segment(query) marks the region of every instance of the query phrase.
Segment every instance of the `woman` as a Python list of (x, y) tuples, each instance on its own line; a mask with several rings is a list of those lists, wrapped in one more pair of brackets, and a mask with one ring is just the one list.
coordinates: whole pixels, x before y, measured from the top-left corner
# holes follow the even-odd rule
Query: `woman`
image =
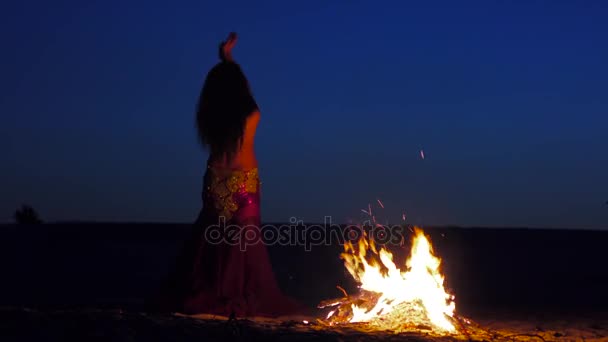
[[(260, 185), (254, 147), (254, 139), (257, 125), (260, 119), (260, 112), (249, 88), (247, 80), (239, 66), (233, 61), (231, 51), (236, 42), (236, 34), (232, 33), (220, 46), (220, 61), (208, 74), (201, 92), (196, 115), (198, 132), (202, 143), (210, 152), (204, 179), (203, 206), (190, 238), (178, 259), (177, 266), (165, 285), (161, 297), (163, 309), (191, 314), (204, 313), (224, 315), (273, 317), (299, 313), (301, 307), (292, 300), (281, 293), (273, 273), (266, 247), (263, 243), (248, 244), (230, 243), (220, 226), (237, 226), (242, 238), (247, 230), (248, 241), (260, 237)], [(215, 227), (217, 234), (210, 234), (209, 227)]]

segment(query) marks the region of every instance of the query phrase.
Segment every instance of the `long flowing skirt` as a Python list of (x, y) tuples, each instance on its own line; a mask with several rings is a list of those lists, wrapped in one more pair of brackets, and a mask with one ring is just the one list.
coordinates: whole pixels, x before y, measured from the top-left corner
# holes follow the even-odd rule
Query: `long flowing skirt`
[(260, 185), (257, 168), (247, 171), (235, 170), (220, 170), (208, 167), (204, 180), (203, 199), (203, 208), (189, 238), (177, 260), (177, 264), (162, 289), (158, 308), (190, 314), (206, 313), (224, 315), (273, 317), (303, 313), (305, 309), (298, 303), (282, 293), (275, 278), (266, 246), (262, 241), (260, 211)]

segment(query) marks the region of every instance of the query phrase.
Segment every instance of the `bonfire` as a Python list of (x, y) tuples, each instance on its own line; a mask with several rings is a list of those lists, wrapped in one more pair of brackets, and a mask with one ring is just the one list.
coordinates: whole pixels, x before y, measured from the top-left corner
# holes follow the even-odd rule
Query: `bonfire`
[(411, 251), (403, 270), (394, 263), (392, 253), (383, 247), (378, 250), (373, 240), (364, 235), (356, 243), (347, 242), (341, 255), (346, 268), (358, 284), (359, 292), (350, 296), (342, 289), (345, 297), (321, 302), (318, 307), (329, 310), (325, 320), (329, 325), (363, 323), (373, 329), (401, 332), (415, 330), (425, 330), (441, 334), (457, 333), (454, 296), (448, 293), (444, 287), (444, 278), (440, 272), (441, 260), (434, 255), (431, 243), (420, 228), (414, 228)]

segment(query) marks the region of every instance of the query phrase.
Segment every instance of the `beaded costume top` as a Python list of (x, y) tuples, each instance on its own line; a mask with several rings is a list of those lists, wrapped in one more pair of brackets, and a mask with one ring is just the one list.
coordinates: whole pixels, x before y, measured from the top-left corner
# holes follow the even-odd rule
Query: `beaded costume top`
[(251, 194), (257, 193), (259, 189), (259, 180), (258, 169), (254, 168), (249, 170), (227, 169), (221, 169), (209, 167), (208, 170), (207, 191), (220, 217), (225, 217), (228, 221), (239, 208), (238, 195)]

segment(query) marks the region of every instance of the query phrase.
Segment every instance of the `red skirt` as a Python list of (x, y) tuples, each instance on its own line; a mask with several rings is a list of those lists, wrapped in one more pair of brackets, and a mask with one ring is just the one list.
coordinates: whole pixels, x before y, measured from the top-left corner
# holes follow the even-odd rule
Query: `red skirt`
[(274, 317), (288, 315), (304, 314), (307, 310), (293, 299), (283, 294), (279, 287), (274, 274), (266, 246), (262, 239), (260, 212), (260, 185), (257, 169), (245, 171), (237, 170), (220, 170), (208, 168), (204, 178), (203, 208), (189, 238), (186, 242), (172, 272), (164, 284), (156, 307), (163, 310), (193, 314), (205, 313), (222, 315)]

